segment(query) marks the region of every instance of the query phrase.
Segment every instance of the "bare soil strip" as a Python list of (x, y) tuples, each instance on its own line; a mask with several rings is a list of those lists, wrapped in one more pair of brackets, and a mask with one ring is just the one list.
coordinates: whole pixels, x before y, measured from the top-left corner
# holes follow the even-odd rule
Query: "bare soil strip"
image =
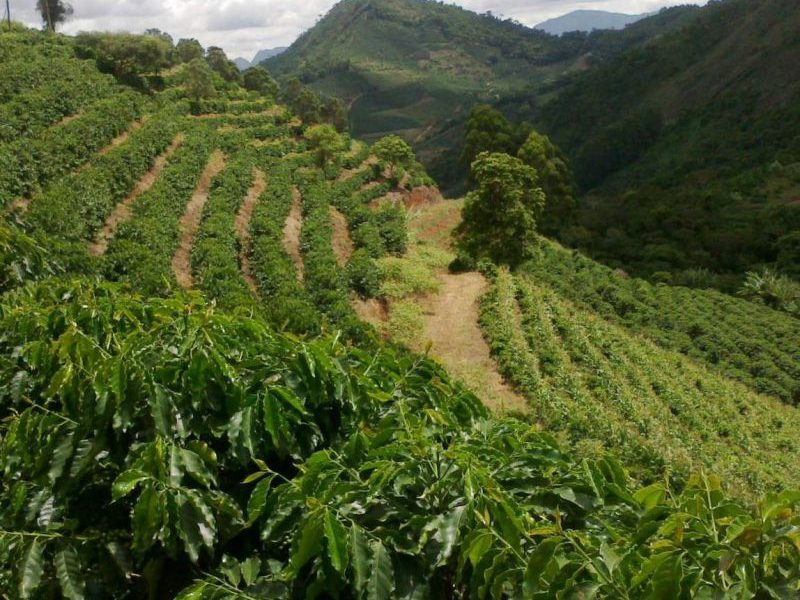
[(211, 155), (205, 169), (201, 175), (194, 192), (179, 223), (179, 245), (171, 263), (178, 285), (185, 289), (191, 289), (193, 285), (191, 262), (191, 249), (202, 219), (203, 210), (208, 197), (211, 184), (214, 178), (225, 168), (225, 155), (218, 149)]
[(264, 174), (260, 169), (253, 168), (253, 183), (240, 209), (235, 222), (235, 232), (240, 245), (240, 252), (239, 259), (242, 276), (252, 293), (258, 295), (257, 283), (252, 274), (250, 259), (251, 243), (250, 224), (253, 212), (258, 200), (266, 189), (266, 179)]
[(98, 155), (103, 156), (107, 154), (127, 141), (131, 134), (142, 127), (145, 122), (149, 119), (149, 116), (145, 116), (139, 120), (132, 123), (127, 131), (124, 132), (112, 140), (108, 145), (97, 152)]
[(343, 169), (338, 178), (337, 181), (342, 182), (346, 181), (357, 173), (361, 171), (367, 167), (377, 163), (378, 160), (377, 157), (371, 155), (366, 159), (357, 167), (353, 169)]
[(330, 206), (330, 214), (333, 231), (332, 240), (333, 251), (340, 266), (345, 266), (354, 252), (354, 245), (350, 237), (349, 231), (346, 219), (343, 214), (334, 207)]
[(119, 225), (128, 220), (132, 217), (132, 207), (137, 198), (149, 190), (158, 178), (173, 153), (180, 147), (184, 140), (183, 134), (178, 134), (166, 151), (157, 157), (152, 167), (137, 183), (125, 199), (118, 203), (102, 228), (97, 234), (94, 241), (88, 247), (89, 254), (96, 256), (104, 255), (108, 248), (109, 243)]
[(295, 266), (298, 280), (302, 282), (304, 279), (304, 265), (301, 251), (300, 250), (300, 241), (302, 226), (302, 200), (300, 192), (298, 188), (294, 187), (292, 191), (293, 201), (291, 210), (285, 224), (283, 235), (283, 241), (284, 247), (291, 258)]
[(494, 410), (505, 411), (511, 410), (528, 411), (527, 401), (508, 386), (498, 371), (479, 324), (479, 301), (489, 288), (488, 283), (480, 273), (472, 272), (460, 274), (440, 273), (440, 292), (422, 302), (425, 314), (425, 339), (431, 343), (431, 355), (442, 362), (450, 372), (466, 382), (469, 387), (478, 393), (488, 407)]

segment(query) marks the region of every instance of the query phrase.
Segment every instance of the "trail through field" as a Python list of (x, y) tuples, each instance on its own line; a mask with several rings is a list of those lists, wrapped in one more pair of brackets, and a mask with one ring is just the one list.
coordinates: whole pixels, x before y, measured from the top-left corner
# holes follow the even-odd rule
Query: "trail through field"
[(179, 225), (179, 245), (172, 261), (173, 270), (178, 284), (185, 289), (191, 289), (193, 285), (191, 262), (191, 249), (202, 219), (203, 211), (213, 179), (225, 168), (225, 156), (219, 149), (211, 155), (205, 169), (201, 175), (197, 185)]
[(302, 198), (298, 188), (294, 187), (292, 191), (293, 202), (291, 210), (285, 224), (283, 234), (283, 241), (284, 247), (294, 263), (298, 280), (302, 282), (304, 279), (304, 267), (302, 255), (300, 249), (300, 239), (302, 227)]
[[(423, 350), (430, 344), (430, 355), (441, 362), (450, 373), (464, 381), (483, 401), (490, 409), (498, 411), (528, 411), (527, 400), (511, 388), (500, 374), (479, 324), (480, 300), (490, 286), (479, 272), (452, 274), (445, 268), (436, 268), (434, 273), (439, 285), (439, 291), (414, 300), (422, 310), (424, 323), (422, 337), (416, 349)], [(422, 251), (427, 246), (450, 254), (452, 232), (461, 220), (461, 201), (442, 201), (437, 189), (436, 194), (425, 190), (426, 202), (417, 204), (411, 209), (409, 227), (417, 242), (411, 247), (409, 255), (413, 261), (414, 254)], [(365, 311), (369, 315), (376, 314)]]
[(346, 181), (356, 174), (364, 169), (377, 163), (378, 161), (377, 157), (371, 155), (366, 159), (358, 166), (352, 169), (343, 169), (339, 176), (337, 180), (340, 182)]
[(253, 183), (240, 209), (235, 222), (235, 232), (240, 244), (240, 266), (243, 278), (254, 295), (258, 295), (257, 284), (252, 272), (250, 260), (251, 242), (250, 225), (253, 212), (258, 200), (266, 189), (266, 181), (264, 173), (260, 169), (253, 168)]
[(527, 401), (512, 390), (499, 373), (479, 325), (479, 300), (489, 288), (488, 283), (480, 273), (474, 272), (455, 274), (443, 272), (439, 274), (440, 286), (439, 293), (422, 301), (425, 317), (425, 340), (431, 344), (431, 355), (441, 361), (452, 374), (465, 381), (483, 400), (491, 409), (503, 411), (511, 410), (527, 411)]
[[(149, 116), (145, 116), (138, 121), (134, 121), (126, 131), (116, 137), (106, 146), (98, 151), (96, 155), (104, 156), (127, 141), (132, 133), (140, 129), (145, 122), (149, 119)], [(87, 163), (87, 165), (91, 163)]]
[(129, 194), (116, 206), (95, 238), (88, 248), (89, 255), (100, 256), (105, 254), (117, 228), (132, 217), (132, 207), (138, 197), (147, 192), (156, 181), (172, 155), (180, 147), (184, 140), (183, 134), (178, 134), (167, 150), (156, 158), (152, 167), (135, 185)]
[(344, 215), (334, 207), (330, 205), (330, 215), (333, 232), (332, 239), (333, 250), (339, 265), (343, 267), (347, 264), (354, 251), (354, 245), (350, 237), (347, 221)]

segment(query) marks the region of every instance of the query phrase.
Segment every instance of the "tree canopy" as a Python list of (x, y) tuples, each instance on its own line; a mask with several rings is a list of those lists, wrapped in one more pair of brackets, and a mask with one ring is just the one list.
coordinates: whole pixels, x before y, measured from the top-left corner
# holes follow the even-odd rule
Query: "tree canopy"
[(193, 38), (189, 39), (183, 38), (178, 41), (176, 48), (180, 60), (184, 63), (188, 63), (195, 59), (202, 59), (205, 55), (205, 51), (199, 41)]
[(59, 24), (63, 23), (73, 14), (74, 10), (70, 2), (63, 0), (37, 0), (37, 9), (40, 14), (45, 27), (49, 31), (54, 32)]
[(514, 157), (501, 153), (482, 153), (472, 164), (472, 176), (478, 188), (467, 195), (463, 211), (463, 222), (456, 231), (462, 251), (476, 258), (488, 258), (498, 263), (514, 265), (525, 259), (535, 247), (537, 242), (537, 224), (545, 202), (545, 194), (539, 186), (536, 170)]
[(221, 76), (225, 81), (241, 83), (242, 79), (241, 73), (238, 68), (227, 56), (221, 48), (212, 46), (207, 49), (206, 54), (206, 60), (211, 69)]
[(207, 63), (200, 58), (196, 58), (187, 65), (184, 71), (185, 85), (188, 96), (194, 101), (198, 101), (202, 99), (210, 98), (216, 95), (216, 91), (214, 85), (214, 75)]
[(414, 157), (413, 151), (407, 142), (395, 135), (387, 136), (376, 142), (372, 149), (376, 157), (387, 164), (390, 170), (390, 176), (394, 177), (397, 166), (406, 167), (410, 164)]
[(251, 91), (255, 91), (263, 95), (272, 96), (273, 98), (277, 96), (279, 92), (279, 88), (278, 84), (264, 68), (259, 66), (255, 66), (247, 69), (243, 72), (243, 84), (246, 89)]
[(342, 146), (342, 140), (334, 127), (329, 124), (320, 124), (308, 128), (305, 133), (305, 137), (308, 141), (310, 147), (314, 152), (319, 166), (324, 169), (334, 160)]
[(554, 235), (569, 221), (575, 208), (575, 193), (571, 171), (566, 158), (547, 136), (533, 130), (518, 151), (518, 158), (528, 165), (536, 169), (541, 187), (545, 194), (547, 200), (541, 223), (542, 232), (549, 235)]

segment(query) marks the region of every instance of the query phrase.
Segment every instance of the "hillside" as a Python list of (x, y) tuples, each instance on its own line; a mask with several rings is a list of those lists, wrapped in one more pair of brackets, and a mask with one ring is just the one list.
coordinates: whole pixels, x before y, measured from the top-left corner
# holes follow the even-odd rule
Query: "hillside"
[(518, 119), (531, 119), (571, 156), (578, 180), (586, 190), (593, 190), (585, 199), (581, 225), (590, 232), (589, 239), (565, 235), (568, 242), (581, 244), (598, 256), (639, 274), (703, 267), (722, 273), (741, 273), (762, 263), (773, 263), (780, 250), (780, 238), (798, 229), (796, 139), (800, 131), (800, 84), (785, 67), (800, 60), (800, 14), (791, 0), (771, 0), (756, 3), (739, 0), (727, 0), (705, 6), (688, 25), (577, 76), (553, 93), (553, 101), (542, 107), (517, 111), (521, 105), (513, 100), (504, 107)]
[(464, 113), (478, 99), (489, 100), (529, 84), (533, 79), (546, 80), (567, 67), (557, 53), (557, 39), (513, 23), (430, 0), (343, 0), (284, 53), (264, 63), (276, 76), (294, 75), (324, 94), (340, 97), (350, 105), (351, 128), (354, 135), (370, 137), (389, 132), (401, 132), (410, 141), (422, 136), (428, 128)]
[[(792, 491), (800, 477), (797, 320), (756, 304), (711, 293), (652, 285), (612, 271), (546, 240), (515, 272), (484, 263), (482, 272), (451, 273), (451, 233), (461, 220), (461, 202), (445, 201), (403, 140), (388, 137), (369, 147), (323, 123), (306, 123), (274, 98), (274, 81), (247, 91), (216, 50), (190, 61), (104, 74), (105, 56), (87, 59), (87, 46), (68, 37), (18, 28), (0, 35), (0, 164), (0, 451), (0, 595), (16, 599), (234, 600), (320, 598), (423, 599), (626, 598), (795, 597), (800, 591), (800, 492)], [(154, 48), (153, 38), (105, 33), (110, 48)]]
[(553, 35), (561, 35), (565, 33), (576, 31), (592, 31), (596, 29), (621, 29), (648, 16), (647, 14), (641, 14), (635, 15), (596, 10), (576, 10), (561, 16), (547, 20), (534, 26), (534, 29), (540, 30)]

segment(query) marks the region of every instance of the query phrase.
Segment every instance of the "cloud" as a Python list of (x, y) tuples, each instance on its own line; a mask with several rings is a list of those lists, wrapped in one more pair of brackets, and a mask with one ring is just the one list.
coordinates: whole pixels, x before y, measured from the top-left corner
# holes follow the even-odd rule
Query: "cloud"
[[(98, 30), (141, 32), (148, 28), (158, 28), (171, 34), (174, 38), (195, 37), (205, 46), (221, 46), (232, 57), (242, 56), (251, 59), (259, 49), (288, 45), (304, 31), (310, 27), (335, 4), (336, 0), (73, 0), (74, 16), (64, 27), (64, 32), (71, 34), (81, 31)], [(455, 3), (477, 12), (492, 11), (495, 15), (516, 19), (529, 25), (578, 9), (595, 9), (638, 14), (653, 11), (678, 2), (667, 0), (460, 0)], [(11, 0), (12, 17), (32, 25), (38, 25), (40, 20), (33, 0)]]

